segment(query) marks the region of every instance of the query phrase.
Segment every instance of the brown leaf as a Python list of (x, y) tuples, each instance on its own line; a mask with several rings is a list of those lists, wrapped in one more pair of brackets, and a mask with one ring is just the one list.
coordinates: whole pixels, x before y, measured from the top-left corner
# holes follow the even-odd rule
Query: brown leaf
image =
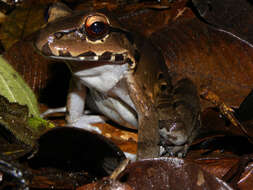
[(239, 121), (235, 116), (234, 114), (234, 110), (221, 100), (220, 99), (217, 95), (212, 92), (205, 89), (204, 91), (200, 93), (201, 97), (211, 102), (219, 109), (220, 113), (221, 114), (230, 121), (233, 126), (234, 127), (235, 127), (239, 130), (248, 138), (249, 142), (251, 142), (253, 145), (253, 138), (251, 137), (246, 129)]
[(177, 158), (161, 158), (157, 159), (149, 159), (136, 162), (129, 165), (126, 169), (120, 176), (118, 180), (127, 184), (131, 186), (134, 190), (151, 189), (162, 189), (166, 190), (171, 189), (175, 190), (188, 189), (212, 189), (216, 190), (221, 189), (233, 189), (226, 184), (226, 183), (210, 174), (206, 172), (196, 165), (190, 162)]
[[(221, 179), (229, 172), (230, 172), (231, 168), (236, 167), (236, 165), (238, 169), (239, 162), (239, 158), (233, 157), (221, 157), (216, 156), (218, 157), (204, 157), (194, 160), (193, 161), (198, 164), (201, 168), (210, 173)], [(235, 170), (233, 174), (237, 172)]]
[(253, 6), (252, 1), (244, 0), (222, 0), (224, 1), (216, 0), (209, 1), (207, 0), (193, 0), (193, 3), (199, 14), (204, 20), (215, 27), (219, 30), (224, 30), (230, 35), (235, 35), (243, 40), (250, 43), (252, 48), (253, 46), (253, 14), (252, 10)]
[(127, 184), (121, 183), (117, 181), (112, 180), (105, 178), (107, 179), (104, 179), (100, 181), (93, 183), (85, 185), (81, 187), (77, 188), (77, 190), (134, 190)]
[[(192, 17), (181, 17), (166, 27), (151, 36), (152, 41), (162, 52), (166, 60), (173, 82), (186, 77), (191, 78), (198, 88), (200, 92), (202, 88), (210, 89), (229, 105), (232, 106), (238, 106), (248, 94), (253, 87), (253, 49), (241, 41), (225, 33), (218, 31), (202, 22), (192, 14)], [(203, 102), (203, 109), (207, 106), (211, 106), (207, 102)]]
[(45, 23), (44, 20), (44, 12), (45, 6), (39, 5), (34, 5), (34, 4), (29, 7), (18, 7), (10, 14), (2, 25), (0, 32), (0, 38), (5, 48), (6, 49), (10, 48), (14, 43), (25, 38), (27, 36), (37, 30)]
[(122, 151), (134, 154), (136, 154), (137, 150), (137, 131), (132, 130), (122, 129), (116, 127), (105, 123), (106, 124), (98, 124), (94, 125), (96, 126), (102, 131), (102, 135), (110, 139), (121, 148)]
[(237, 184), (239, 189), (242, 190), (247, 190), (252, 189), (253, 185), (253, 163), (251, 162), (250, 162), (245, 169), (245, 170), (242, 174), (240, 179)]
[(156, 5), (158, 6), (162, 4), (158, 3), (152, 3), (154, 4), (146, 3), (141, 3), (131, 4), (118, 9), (114, 10), (119, 16), (118, 20), (124, 23), (124, 27), (125, 27), (131, 31), (135, 31), (145, 36), (150, 36), (153, 32), (158, 31), (164, 27), (168, 26), (169, 25), (183, 15), (187, 14), (187, 10), (185, 13), (185, 8), (186, 0), (181, 0), (183, 1), (176, 1), (172, 3), (169, 3), (168, 8), (159, 8), (155, 9), (151, 7)]

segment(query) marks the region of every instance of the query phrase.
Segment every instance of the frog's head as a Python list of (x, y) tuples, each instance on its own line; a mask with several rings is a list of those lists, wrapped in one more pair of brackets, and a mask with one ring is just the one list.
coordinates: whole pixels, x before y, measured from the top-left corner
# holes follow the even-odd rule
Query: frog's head
[(40, 51), (40, 53), (48, 57), (72, 62), (71, 69), (75, 72), (89, 68), (95, 67), (107, 64), (116, 65), (128, 64), (128, 68), (134, 68), (136, 64), (136, 50), (132, 37), (129, 32), (122, 28), (117, 21), (103, 12), (80, 12), (74, 13), (68, 10), (62, 14), (61, 12), (60, 16), (55, 16), (58, 14), (51, 14), (54, 18), (49, 18), (50, 22), (42, 29), (35, 43), (36, 48)]

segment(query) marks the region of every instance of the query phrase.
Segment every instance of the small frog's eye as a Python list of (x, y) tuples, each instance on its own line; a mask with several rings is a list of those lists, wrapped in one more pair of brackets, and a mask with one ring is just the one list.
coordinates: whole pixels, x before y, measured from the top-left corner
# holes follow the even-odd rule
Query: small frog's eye
[(61, 32), (58, 32), (54, 34), (54, 37), (57, 39), (63, 38), (62, 37), (64, 34)]
[(132, 60), (128, 58), (126, 62), (128, 63), (130, 69), (133, 70), (135, 69), (136, 65), (136, 63), (132, 61)]
[(107, 19), (104, 16), (100, 15), (94, 15), (89, 17), (88, 17), (85, 23), (85, 30), (88, 37), (95, 39), (101, 38), (105, 36), (109, 31), (109, 23)]

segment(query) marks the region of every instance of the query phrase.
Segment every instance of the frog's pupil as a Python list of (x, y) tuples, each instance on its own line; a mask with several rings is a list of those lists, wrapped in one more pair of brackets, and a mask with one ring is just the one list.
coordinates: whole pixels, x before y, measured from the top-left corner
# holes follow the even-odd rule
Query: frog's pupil
[(90, 29), (93, 33), (98, 34), (104, 33), (103, 32), (105, 29), (105, 24), (102, 22), (94, 22), (90, 27)]

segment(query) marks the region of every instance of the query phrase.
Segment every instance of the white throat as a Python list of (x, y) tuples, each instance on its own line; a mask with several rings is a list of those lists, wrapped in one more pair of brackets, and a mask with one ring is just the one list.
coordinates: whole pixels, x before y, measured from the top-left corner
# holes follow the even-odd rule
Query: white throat
[(82, 70), (84, 71), (79, 71), (73, 74), (74, 76), (79, 78), (81, 82), (82, 83), (89, 88), (92, 88), (100, 92), (106, 93), (107, 92), (115, 86), (124, 76), (128, 69), (128, 64), (118, 65), (111, 65), (107, 64), (109, 65), (104, 65), (88, 69)]

